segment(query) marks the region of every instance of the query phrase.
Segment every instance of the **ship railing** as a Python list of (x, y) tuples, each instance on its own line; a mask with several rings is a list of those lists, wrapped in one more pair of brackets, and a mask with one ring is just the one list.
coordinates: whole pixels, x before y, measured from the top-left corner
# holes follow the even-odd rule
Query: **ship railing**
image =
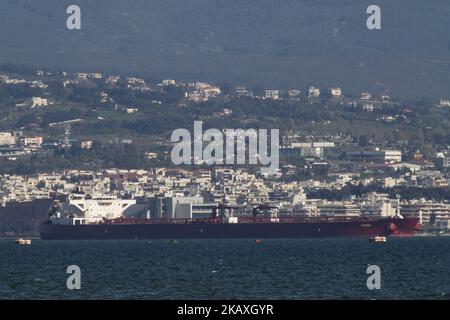
[(361, 222), (368, 222), (378, 220), (375, 218), (370, 217), (352, 216), (343, 216), (327, 217), (323, 216), (313, 217), (295, 217), (289, 216), (291, 217), (286, 217), (278, 216), (277, 221), (273, 221), (271, 217), (240, 217), (239, 220), (240, 223), (305, 223), (342, 222), (356, 221)]
[(103, 223), (110, 224), (187, 224), (204, 223), (215, 224), (222, 223), (222, 219), (206, 218), (199, 219), (177, 218), (169, 219), (165, 218), (157, 219), (147, 219), (129, 218), (127, 219), (122, 219), (108, 220)]
[[(288, 216), (286, 217), (280, 216), (274, 221), (272, 217), (262, 217), (240, 216), (238, 219), (238, 223), (325, 223), (358, 221), (359, 222), (370, 222), (378, 220), (379, 218), (363, 216), (328, 216), (330, 217), (323, 216), (307, 217), (309, 216), (299, 217)], [(99, 224), (177, 224), (194, 224), (198, 223), (201, 224), (221, 224), (225, 222), (220, 218), (166, 218), (154, 219), (132, 218), (127, 218), (125, 219), (106, 220), (103, 222), (99, 222)]]

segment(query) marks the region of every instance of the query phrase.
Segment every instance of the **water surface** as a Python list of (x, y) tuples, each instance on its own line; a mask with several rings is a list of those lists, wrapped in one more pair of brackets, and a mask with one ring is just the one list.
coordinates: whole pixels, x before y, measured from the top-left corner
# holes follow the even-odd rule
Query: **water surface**
[[(405, 239), (389, 239), (387, 243), (372, 243), (364, 239), (296, 239), (264, 240), (261, 244), (251, 240), (179, 240), (175, 242), (167, 240), (149, 241), (52, 241), (34, 240), (30, 246), (19, 246), (12, 240), (0, 240), (0, 298), (7, 299), (263, 299), (448, 299), (450, 294), (450, 237), (421, 237)], [(70, 265), (78, 265), (81, 269), (81, 290), (68, 290), (66, 286), (66, 268)], [(368, 265), (377, 264), (381, 269), (381, 290), (368, 290), (366, 285)]]

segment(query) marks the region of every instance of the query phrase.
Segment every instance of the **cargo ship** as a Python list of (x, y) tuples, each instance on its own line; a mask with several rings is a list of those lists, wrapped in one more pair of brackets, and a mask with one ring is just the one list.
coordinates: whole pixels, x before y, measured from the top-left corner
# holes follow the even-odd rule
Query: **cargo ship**
[(136, 204), (134, 200), (125, 200), (110, 196), (92, 197), (76, 196), (70, 198), (64, 203), (54, 201), (49, 211), (49, 219), (41, 224), (40, 229), (41, 239), (50, 240), (78, 240), (137, 239), (228, 239), (307, 238), (340, 237), (360, 237), (393, 236), (404, 237), (413, 235), (418, 226), (419, 218), (404, 218), (400, 216), (390, 217), (344, 217), (273, 216), (259, 216), (258, 211), (262, 208), (273, 208), (261, 206), (254, 207), (251, 215), (235, 216), (228, 214), (219, 214), (233, 207), (217, 205), (209, 218), (147, 218), (124, 217), (124, 211)]
[(49, 208), (52, 204), (54, 199), (38, 199), (26, 201), (13, 201), (0, 203), (0, 237), (7, 237), (16, 238), (22, 236), (26, 236), (26, 237), (39, 235), (40, 225), (43, 220), (47, 219), (47, 213)]

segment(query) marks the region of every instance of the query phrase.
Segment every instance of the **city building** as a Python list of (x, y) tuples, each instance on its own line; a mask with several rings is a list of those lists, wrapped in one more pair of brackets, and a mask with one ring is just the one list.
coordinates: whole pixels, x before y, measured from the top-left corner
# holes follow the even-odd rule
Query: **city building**
[(295, 99), (300, 97), (301, 91), (294, 89), (293, 90), (289, 90), (288, 93), (288, 97), (291, 99)]
[(438, 165), (439, 163), (442, 167), (446, 168), (449, 168), (450, 166), (450, 156), (446, 156), (448, 155), (438, 158)]
[(193, 196), (194, 197), (178, 196), (173, 196), (171, 197), (155, 197), (151, 199), (149, 203), (150, 211), (150, 216), (153, 218), (169, 218), (182, 219), (205, 218), (211, 217), (213, 212), (217, 207), (217, 203), (205, 203), (203, 197)]
[(146, 159), (150, 160), (155, 159), (157, 158), (158, 154), (155, 152), (146, 152), (145, 155)]
[(36, 149), (40, 149), (43, 142), (43, 137), (41, 136), (35, 136), (33, 137), (21, 137), (20, 140), (20, 144), (25, 147), (36, 150)]
[(36, 107), (47, 106), (48, 106), (48, 100), (46, 98), (36, 97), (32, 97), (32, 108)]
[(450, 107), (450, 100), (442, 99), (441, 98), (439, 106), (442, 107)]
[(360, 99), (363, 100), (370, 100), (372, 97), (370, 93), (368, 92), (362, 92), (361, 95)]
[(450, 209), (449, 204), (445, 203), (438, 202), (432, 201), (428, 201), (424, 199), (415, 200), (402, 204), (400, 212), (402, 216), (409, 217), (419, 217), (419, 224), (429, 224), (431, 225), (436, 224), (447, 225), (449, 221), (450, 215), (449, 217)]
[(14, 136), (13, 133), (9, 132), (0, 132), (0, 146), (9, 146), (17, 144)]
[(318, 210), (321, 216), (331, 216), (335, 217), (338, 216), (342, 217), (353, 216), (360, 216), (361, 214), (360, 208), (355, 204), (351, 202), (347, 201), (341, 202), (334, 202), (322, 201), (317, 204)]
[(402, 160), (402, 152), (398, 150), (382, 150), (382, 151), (384, 154), (384, 161), (387, 163), (394, 163), (401, 162)]
[(248, 97), (252, 96), (252, 92), (247, 89), (246, 87), (240, 86), (235, 88), (235, 92), (238, 97)]
[(334, 148), (335, 144), (332, 142), (323, 142), (317, 141), (319, 142), (294, 142), (290, 144), (291, 148), (299, 148), (300, 150), (300, 156), (303, 158), (323, 158), (325, 149), (330, 148)]
[(91, 149), (93, 144), (93, 141), (91, 140), (83, 140), (85, 141), (81, 141), (81, 148), (84, 149)]
[(176, 80), (170, 79), (164, 79), (166, 80), (162, 80), (162, 84), (163, 86), (176, 85)]
[(402, 152), (398, 150), (372, 150), (374, 151), (367, 150), (362, 151), (347, 151), (346, 156), (348, 160), (368, 162), (396, 163), (401, 162), (402, 158)]
[(334, 87), (336, 88), (331, 88), (331, 95), (336, 98), (341, 97), (342, 95), (342, 89), (339, 87)]
[(265, 99), (278, 100), (280, 99), (279, 92), (279, 90), (265, 90)]
[(317, 88), (311, 86), (308, 91), (308, 97), (311, 98), (316, 98), (320, 97), (320, 90), (321, 89)]

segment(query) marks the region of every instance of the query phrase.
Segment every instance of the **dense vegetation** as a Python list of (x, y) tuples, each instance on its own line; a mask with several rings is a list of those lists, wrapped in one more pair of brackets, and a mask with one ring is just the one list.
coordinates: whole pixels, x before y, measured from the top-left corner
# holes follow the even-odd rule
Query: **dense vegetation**
[[(407, 158), (418, 150), (430, 157), (450, 144), (450, 109), (435, 107), (432, 100), (422, 99), (417, 101), (397, 98), (393, 104), (368, 112), (364, 111), (360, 105), (355, 106), (330, 100), (325, 96), (320, 100), (312, 103), (304, 97), (298, 100), (287, 99), (276, 101), (233, 96), (233, 85), (222, 83), (225, 95), (207, 102), (197, 103), (186, 100), (184, 92), (189, 89), (182, 86), (158, 86), (156, 80), (146, 79), (152, 90), (129, 90), (123, 76), (116, 85), (107, 85), (104, 80), (91, 80), (62, 86), (62, 73), (53, 71), (51, 75), (44, 78), (48, 88), (31, 88), (27, 85), (0, 84), (0, 131), (20, 129), (26, 133), (43, 135), (49, 141), (61, 139), (64, 132), (64, 126), (57, 123), (81, 118), (81, 122), (72, 124), (72, 137), (78, 141), (71, 150), (44, 153), (13, 162), (2, 160), (4, 172), (29, 172), (54, 168), (64, 168), (86, 166), (138, 167), (157, 163), (168, 164), (167, 153), (170, 149), (165, 141), (169, 140), (172, 130), (179, 128), (192, 129), (194, 120), (203, 120), (205, 129), (212, 128), (279, 128), (282, 134), (320, 135), (339, 135), (349, 143), (362, 148), (374, 146), (402, 149)], [(0, 66), (1, 72), (12, 71), (14, 76), (37, 80), (41, 79), (26, 67), (7, 64)], [(32, 96), (46, 96), (53, 103), (46, 107), (30, 108), (29, 101)], [(156, 151), (163, 155), (157, 161), (144, 162), (144, 152)], [(94, 148), (87, 150), (80, 149), (79, 142), (86, 139), (95, 141)], [(317, 173), (299, 169), (295, 179), (307, 178)], [(304, 164), (294, 157), (290, 157), (288, 162), (301, 168)], [(332, 157), (339, 160), (345, 147), (337, 150)], [(110, 100), (100, 102), (101, 93), (106, 93)], [(121, 140), (131, 140), (133, 145), (123, 144)], [(228, 115), (222, 114), (225, 108), (233, 111)], [(138, 109), (133, 113), (127, 113), (126, 108)], [(391, 121), (382, 121), (387, 116), (393, 117)], [(257, 93), (259, 88), (252, 88)]]

